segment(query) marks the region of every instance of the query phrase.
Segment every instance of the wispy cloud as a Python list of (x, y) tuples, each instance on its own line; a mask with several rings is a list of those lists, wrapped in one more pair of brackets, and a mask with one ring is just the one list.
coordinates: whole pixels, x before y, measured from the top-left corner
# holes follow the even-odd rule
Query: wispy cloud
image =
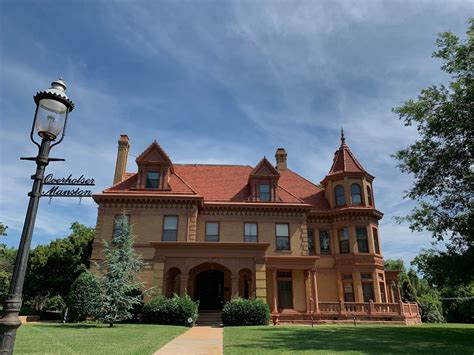
[[(402, 215), (410, 209), (412, 203), (402, 201), (403, 191), (409, 187), (411, 178), (400, 173), (390, 155), (417, 138), (416, 131), (403, 126), (390, 110), (404, 100), (416, 96), (421, 88), (446, 80), (439, 69), (439, 64), (431, 58), (436, 32), (452, 30), (462, 35), (467, 15), (474, 9), (473, 1), (385, 1), (210, 1), (180, 1), (88, 2), (86, 7), (71, 1), (54, 10), (32, 3), (29, 12), (13, 1), (2, 2), (1, 23), (0, 111), (2, 131), (10, 133), (2, 140), (0, 154), (4, 173), (0, 177), (0, 219), (10, 225), (10, 244), (17, 244), (27, 200), (32, 164), (18, 161), (18, 156), (35, 154), (27, 139), (33, 112), (32, 94), (62, 74), (70, 85), (69, 94), (76, 102), (67, 137), (53, 154), (67, 158), (66, 163), (52, 163), (47, 170), (60, 174), (88, 174), (96, 178), (98, 191), (110, 184), (114, 169), (116, 142), (119, 134), (127, 132), (132, 142), (132, 154), (137, 155), (156, 137), (174, 161), (254, 164), (264, 155), (271, 157), (277, 147), (284, 146), (288, 153), (290, 167), (315, 182), (319, 182), (329, 169), (338, 141), (339, 127), (344, 126), (350, 146), (366, 169), (375, 176), (375, 194), (378, 208), (386, 213), (381, 225), (382, 246), (386, 256), (410, 259), (423, 247), (430, 246), (428, 234), (411, 234), (407, 226), (394, 224), (393, 215)], [(90, 201), (76, 207), (75, 202), (54, 200), (50, 206), (44, 200), (39, 213), (35, 242), (45, 242), (66, 233), (70, 222), (78, 220), (90, 225), (95, 224), (96, 206)], [(59, 32), (56, 18), (72, 18)], [(128, 170), (136, 169), (131, 155)]]

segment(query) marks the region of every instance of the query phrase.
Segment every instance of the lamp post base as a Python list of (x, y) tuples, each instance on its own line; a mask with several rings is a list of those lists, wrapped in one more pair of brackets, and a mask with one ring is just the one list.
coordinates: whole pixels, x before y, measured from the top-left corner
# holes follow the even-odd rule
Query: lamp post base
[(13, 348), (15, 340), (17, 330), (20, 326), (21, 322), (19, 318), (19, 314), (21, 305), (21, 299), (17, 299), (9, 295), (7, 299), (4, 302), (4, 316), (0, 320), (0, 355), (9, 355), (13, 354)]

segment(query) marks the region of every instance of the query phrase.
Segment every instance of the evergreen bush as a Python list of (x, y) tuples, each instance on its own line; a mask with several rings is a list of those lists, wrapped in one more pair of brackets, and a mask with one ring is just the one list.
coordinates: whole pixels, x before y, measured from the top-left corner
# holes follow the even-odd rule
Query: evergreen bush
[(66, 300), (66, 304), (68, 308), (68, 312), (67, 321), (72, 322), (84, 321), (89, 316), (94, 316), (98, 311), (100, 301), (101, 293), (98, 281), (94, 275), (88, 271), (81, 273), (71, 286), (71, 290)]
[(158, 296), (143, 306), (142, 313), (142, 322), (145, 323), (169, 325), (193, 326), (196, 322), (198, 315), (198, 302), (194, 302), (188, 295), (181, 297), (175, 295), (171, 298), (167, 298), (162, 296)]
[(268, 325), (270, 318), (270, 311), (268, 305), (260, 299), (250, 299), (234, 298), (223, 307), (222, 314), (222, 321), (225, 326), (236, 326), (259, 325)]

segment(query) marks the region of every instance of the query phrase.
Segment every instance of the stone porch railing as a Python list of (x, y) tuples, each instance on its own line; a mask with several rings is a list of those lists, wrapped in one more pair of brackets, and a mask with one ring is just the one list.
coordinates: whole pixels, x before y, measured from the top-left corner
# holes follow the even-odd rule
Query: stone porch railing
[(401, 301), (397, 303), (387, 303), (361, 302), (346, 302), (342, 301), (336, 302), (318, 302), (318, 311), (305, 313), (289, 310), (284, 310), (280, 313), (276, 314), (272, 314), (272, 320), (274, 324), (283, 323), (305, 323), (309, 322), (346, 321), (355, 319), (363, 321), (395, 321), (402, 322), (406, 324), (418, 324), (422, 322), (417, 303), (405, 303)]

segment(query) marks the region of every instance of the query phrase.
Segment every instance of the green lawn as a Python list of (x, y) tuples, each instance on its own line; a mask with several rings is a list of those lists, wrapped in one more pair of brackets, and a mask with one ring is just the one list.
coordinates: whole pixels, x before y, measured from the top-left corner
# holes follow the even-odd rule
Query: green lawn
[(135, 324), (119, 324), (110, 329), (107, 325), (86, 324), (29, 324), (23, 325), (18, 329), (15, 347), (15, 354), (151, 354), (163, 345), (188, 329), (185, 327)]
[(355, 329), (354, 325), (322, 325), (312, 328), (308, 326), (228, 327), (224, 328), (224, 355), (243, 354), (328, 354), (332, 353), (345, 354), (388, 354), (392, 353), (415, 354), (425, 353), (434, 354), (474, 354), (474, 325), (453, 324), (425, 325), (415, 326), (385, 325), (358, 325)]

